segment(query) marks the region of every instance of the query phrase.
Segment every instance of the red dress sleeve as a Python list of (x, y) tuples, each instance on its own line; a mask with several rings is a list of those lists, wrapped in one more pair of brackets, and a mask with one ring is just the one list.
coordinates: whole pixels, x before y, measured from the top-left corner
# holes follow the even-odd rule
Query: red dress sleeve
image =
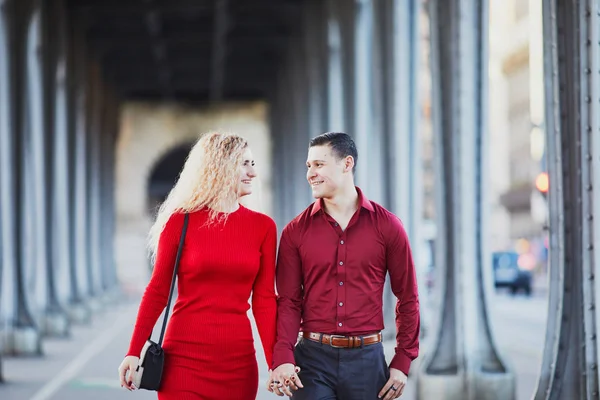
[(182, 232), (184, 217), (184, 213), (174, 213), (167, 222), (160, 236), (157, 250), (156, 259), (151, 278), (146, 288), (141, 300), (135, 325), (127, 354), (139, 357), (143, 345), (150, 336), (158, 318), (166, 306), (177, 252)]
[(261, 255), (259, 271), (256, 278), (253, 286), (252, 303), (252, 310), (264, 350), (267, 363), (270, 369), (272, 365), (273, 349), (275, 343), (277, 304), (275, 289), (275, 267), (277, 238), (276, 225), (272, 219), (268, 217), (268, 224), (266, 234), (260, 249)]

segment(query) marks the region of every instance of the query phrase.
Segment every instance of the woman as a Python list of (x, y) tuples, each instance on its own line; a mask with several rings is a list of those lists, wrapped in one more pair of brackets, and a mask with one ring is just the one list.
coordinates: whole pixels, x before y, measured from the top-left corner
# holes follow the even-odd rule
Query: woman
[(276, 327), (276, 298), (274, 284), (276, 245), (276, 225), (267, 215), (252, 211), (239, 204), (239, 198), (252, 193), (252, 180), (256, 175), (252, 154), (246, 140), (239, 136), (211, 132), (203, 136), (192, 148), (178, 181), (161, 207), (150, 233), (150, 247), (156, 261), (151, 279), (142, 298), (128, 353), (119, 368), (121, 385), (132, 390), (132, 378), (138, 363), (141, 349), (166, 305), (185, 213), (189, 213), (189, 223), (178, 271), (178, 295), (164, 340), (165, 364), (158, 400), (219, 399), (254, 400), (257, 394), (258, 370), (250, 322), (247, 317), (248, 301), (252, 292), (252, 308), (269, 367), (271, 365)]

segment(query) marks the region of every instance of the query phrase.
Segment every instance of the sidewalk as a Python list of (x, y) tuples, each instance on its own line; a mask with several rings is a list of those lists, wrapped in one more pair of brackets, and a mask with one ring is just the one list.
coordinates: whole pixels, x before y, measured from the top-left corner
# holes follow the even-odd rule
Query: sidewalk
[[(139, 301), (127, 301), (122, 304), (98, 314), (89, 326), (81, 326), (73, 327), (71, 339), (44, 339), (44, 356), (36, 358), (3, 358), (3, 368), (6, 384), (0, 384), (0, 400), (73, 400), (77, 399), (96, 400), (119, 400), (156, 399), (155, 393), (146, 391), (129, 392), (121, 388), (118, 379), (117, 368), (127, 348)], [(260, 375), (259, 389), (257, 400), (266, 400), (280, 398), (266, 391), (267, 368), (259, 338), (253, 323)], [(414, 381), (409, 377), (409, 384), (402, 399), (414, 400)], [(384, 343), (387, 359), (390, 360), (394, 350), (393, 340)]]

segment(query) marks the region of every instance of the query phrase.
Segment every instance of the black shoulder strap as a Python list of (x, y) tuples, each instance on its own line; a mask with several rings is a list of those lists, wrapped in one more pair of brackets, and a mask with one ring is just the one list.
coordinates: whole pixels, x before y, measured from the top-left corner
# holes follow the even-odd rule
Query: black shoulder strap
[(158, 345), (162, 345), (163, 338), (165, 333), (172, 298), (179, 265), (180, 260), (183, 247), (187, 230), (189, 215), (188, 213), (185, 213), (183, 226), (178, 249), (175, 262), (169, 295), (162, 327), (159, 342), (158, 340)]

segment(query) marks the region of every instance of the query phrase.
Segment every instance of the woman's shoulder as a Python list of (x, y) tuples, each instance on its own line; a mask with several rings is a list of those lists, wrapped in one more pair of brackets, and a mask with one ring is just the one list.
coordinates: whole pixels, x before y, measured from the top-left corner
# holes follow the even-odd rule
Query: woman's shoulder
[(255, 210), (250, 209), (244, 206), (240, 205), (248, 219), (249, 219), (254, 223), (258, 223), (265, 226), (269, 228), (276, 228), (276, 224), (273, 218), (266, 214)]

